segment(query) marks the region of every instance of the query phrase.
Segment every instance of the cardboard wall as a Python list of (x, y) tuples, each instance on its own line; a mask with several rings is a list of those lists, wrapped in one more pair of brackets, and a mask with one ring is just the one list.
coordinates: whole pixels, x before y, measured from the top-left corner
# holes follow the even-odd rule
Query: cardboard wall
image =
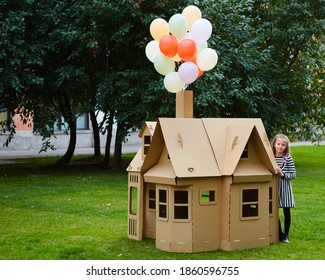
[(156, 193), (158, 193), (156, 205), (157, 213), (159, 212), (159, 190), (167, 190), (167, 218), (160, 218), (158, 214), (156, 217), (156, 247), (160, 249), (165, 251), (182, 252), (192, 252), (192, 246), (193, 241), (192, 230), (193, 221), (192, 214), (192, 207), (188, 207), (190, 212), (188, 221), (174, 220), (174, 190), (187, 190), (189, 194), (189, 203), (192, 199), (193, 186), (189, 186), (182, 188), (176, 188), (171, 186), (165, 185), (156, 185)]
[[(221, 228), (222, 194), (222, 178), (218, 178), (200, 179), (194, 180), (193, 199), (193, 252), (200, 252), (220, 249), (221, 235)], [(214, 201), (208, 202), (207, 198), (201, 196), (207, 195), (209, 191), (214, 191)]]
[[(144, 198), (143, 189), (143, 178), (139, 172), (128, 172), (128, 234), (129, 238), (137, 240), (142, 240), (143, 218), (143, 196)], [(132, 212), (131, 209), (136, 209), (136, 211)], [(136, 191), (132, 192), (133, 187)], [(136, 194), (136, 197), (130, 194)]]
[[(230, 231), (229, 240), (231, 250), (249, 248), (267, 246), (269, 245), (269, 213), (268, 209), (269, 195), (269, 183), (258, 183), (234, 184), (231, 185), (230, 215), (230, 222), (229, 227)], [(242, 194), (243, 190), (255, 190), (258, 190), (258, 217), (250, 217), (242, 218)]]
[(270, 244), (273, 244), (279, 242), (278, 229), (278, 202), (278, 176), (274, 175), (271, 182), (269, 186), (272, 187), (272, 214), (270, 214), (269, 219), (269, 236)]

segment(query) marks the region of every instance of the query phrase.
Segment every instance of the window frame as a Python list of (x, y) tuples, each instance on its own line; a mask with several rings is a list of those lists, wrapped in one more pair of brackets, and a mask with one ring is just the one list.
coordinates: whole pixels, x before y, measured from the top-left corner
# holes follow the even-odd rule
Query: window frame
[[(202, 206), (214, 205), (217, 204), (217, 189), (215, 188), (205, 188), (200, 190), (199, 200), (199, 204)], [(210, 200), (206, 202), (201, 199), (204, 197), (209, 197), (211, 196), (210, 192), (214, 192), (214, 200)], [(208, 192), (209, 192), (209, 195), (206, 195), (203, 193)]]
[[(260, 188), (258, 187), (242, 187), (240, 191), (240, 219), (243, 220), (256, 220), (260, 218), (260, 194)], [(247, 191), (255, 191), (253, 190), (257, 191), (257, 200), (252, 200), (244, 201), (244, 192)], [(243, 207), (247, 208), (245, 207), (249, 206), (252, 208), (257, 208), (257, 215), (251, 216), (243, 216), (246, 212)], [(251, 207), (254, 205), (255, 205), (255, 207)]]
[(11, 118), (10, 114), (6, 107), (4, 107), (0, 106), (0, 115), (3, 116), (1, 120), (1, 116), (0, 118), (0, 122), (3, 122), (0, 125), (0, 130), (4, 133), (10, 130), (10, 126)]
[[(172, 217), (172, 221), (176, 223), (187, 223), (191, 221), (192, 219), (191, 212), (192, 212), (191, 208), (192, 204), (192, 193), (190, 189), (188, 188), (181, 188), (183, 189), (178, 188), (173, 190), (173, 199), (172, 212), (173, 210)], [(187, 208), (187, 218), (177, 218), (175, 217), (177, 210), (176, 212), (176, 207), (182, 207)], [(187, 202), (177, 202), (175, 201), (176, 197), (176, 192), (186, 192), (187, 194)]]
[[(153, 187), (149, 187), (147, 190), (147, 196), (148, 200), (147, 207), (148, 211), (153, 212), (157, 211), (156, 210), (156, 206), (157, 198), (156, 189)], [(154, 193), (154, 197), (151, 197), (150, 194), (151, 193), (153, 192)], [(150, 207), (151, 205), (151, 204), (155, 207)]]
[[(149, 148), (151, 144), (152, 139), (151, 135), (143, 135), (143, 156), (146, 156), (148, 152)], [(149, 144), (147, 140), (149, 139)]]
[[(168, 207), (169, 197), (169, 193), (168, 188), (163, 188), (159, 187), (157, 190), (156, 196), (158, 195), (157, 203), (156, 207), (157, 215), (156, 215), (158, 220), (167, 222), (169, 218), (169, 211)], [(162, 206), (164, 206), (166, 210), (166, 215), (167, 216), (163, 217), (159, 214), (161, 213), (160, 210)], [(161, 191), (167, 192), (165, 193), (166, 201), (161, 201)]]
[[(128, 210), (130, 215), (137, 215), (138, 213), (138, 196), (139, 188), (136, 186), (131, 185), (129, 189), (129, 208)], [(135, 190), (135, 193), (132, 191)], [(132, 210), (135, 209), (135, 212)]]
[[(87, 113), (83, 114), (76, 115), (76, 130), (79, 131), (85, 131), (90, 129), (89, 124), (89, 114)], [(53, 127), (55, 132), (67, 131), (70, 129), (68, 124), (65, 120), (63, 116), (59, 116), (54, 123), (54, 125)], [(82, 118), (84, 119), (85, 127), (79, 128), (81, 127), (77, 125), (80, 123), (80, 118)], [(79, 118), (79, 123), (78, 121)]]

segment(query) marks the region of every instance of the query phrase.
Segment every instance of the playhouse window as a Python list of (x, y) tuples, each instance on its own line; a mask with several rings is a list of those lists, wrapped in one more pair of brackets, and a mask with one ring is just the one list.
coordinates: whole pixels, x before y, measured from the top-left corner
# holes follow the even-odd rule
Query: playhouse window
[(188, 220), (189, 218), (189, 192), (186, 190), (175, 190), (174, 193), (174, 220)]
[(247, 143), (242, 153), (241, 158), (242, 159), (248, 159), (248, 146)]
[(129, 177), (129, 182), (132, 183), (138, 183), (139, 179), (139, 176), (138, 175), (130, 174)]
[(258, 199), (258, 189), (243, 189), (242, 192), (242, 197), (241, 218), (247, 219), (258, 218), (258, 213), (259, 215), (258, 208), (259, 204)]
[(7, 130), (9, 130), (10, 122), (11, 118), (10, 120), (10, 115), (8, 110), (4, 107), (3, 108), (0, 104), (0, 128), (3, 132)]
[(216, 202), (216, 191), (214, 190), (201, 190), (200, 193), (200, 205), (204, 205), (215, 204)]
[(149, 189), (148, 192), (148, 208), (152, 210), (155, 210), (156, 208), (155, 203), (156, 205), (156, 194), (155, 189)]
[(136, 215), (137, 214), (138, 196), (138, 188), (136, 187), (131, 186), (130, 189), (130, 193), (129, 210), (130, 214)]
[(159, 194), (158, 201), (159, 207), (158, 211), (158, 215), (160, 219), (165, 220), (167, 221), (168, 217), (167, 205), (168, 201), (168, 194), (166, 189), (159, 189), (158, 196)]
[(151, 136), (149, 135), (144, 135), (144, 155), (146, 155), (150, 146), (151, 142)]

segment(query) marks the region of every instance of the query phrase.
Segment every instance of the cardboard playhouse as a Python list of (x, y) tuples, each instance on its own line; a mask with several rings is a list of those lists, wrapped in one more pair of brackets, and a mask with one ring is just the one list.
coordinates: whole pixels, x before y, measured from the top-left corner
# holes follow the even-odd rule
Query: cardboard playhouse
[(146, 122), (138, 135), (142, 140), (142, 146), (128, 167), (128, 238), (139, 240), (146, 238), (156, 239), (156, 248), (166, 251), (175, 252), (201, 252), (221, 249), (228, 251), (240, 249), (267, 246), (278, 241), (277, 178), (275, 170), (276, 164), (271, 147), (261, 119), (215, 118), (193, 119), (193, 92), (183, 91), (176, 94), (176, 118), (159, 118), (157, 122)]

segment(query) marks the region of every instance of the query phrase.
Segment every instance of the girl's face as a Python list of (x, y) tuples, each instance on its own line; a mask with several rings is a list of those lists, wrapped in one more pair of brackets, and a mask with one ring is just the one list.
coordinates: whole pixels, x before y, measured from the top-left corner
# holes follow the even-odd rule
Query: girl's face
[(287, 147), (287, 142), (286, 140), (281, 138), (277, 138), (275, 141), (274, 146), (276, 154), (277, 155), (283, 155), (285, 150)]

